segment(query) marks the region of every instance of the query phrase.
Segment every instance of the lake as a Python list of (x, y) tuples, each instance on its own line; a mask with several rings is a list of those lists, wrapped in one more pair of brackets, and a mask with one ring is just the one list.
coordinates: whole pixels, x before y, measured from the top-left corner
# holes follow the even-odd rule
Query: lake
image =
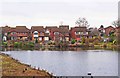
[(31, 65), (33, 67), (45, 69), (57, 76), (87, 76), (87, 73), (90, 72), (91, 72), (93, 76), (118, 76), (118, 54), (119, 52), (111, 50), (88, 50), (70, 51), (40, 51), (36, 50), (32, 51), (28, 50), (29, 51), (24, 50), (20, 51), (19, 50), (17, 51), (3, 51), (2, 53), (8, 54), (12, 57), (18, 60), (23, 63)]

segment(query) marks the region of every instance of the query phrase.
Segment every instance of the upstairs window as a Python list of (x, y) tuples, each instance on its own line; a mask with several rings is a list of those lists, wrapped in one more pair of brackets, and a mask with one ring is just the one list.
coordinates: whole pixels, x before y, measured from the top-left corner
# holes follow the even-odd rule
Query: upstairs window
[(40, 32), (40, 34), (43, 34), (43, 32)]
[(79, 35), (79, 32), (75, 32), (76, 35)]
[(34, 35), (38, 35), (38, 31), (34, 31)]
[(59, 32), (54, 32), (54, 35), (59, 35)]
[(11, 34), (16, 34), (16, 32), (12, 32)]

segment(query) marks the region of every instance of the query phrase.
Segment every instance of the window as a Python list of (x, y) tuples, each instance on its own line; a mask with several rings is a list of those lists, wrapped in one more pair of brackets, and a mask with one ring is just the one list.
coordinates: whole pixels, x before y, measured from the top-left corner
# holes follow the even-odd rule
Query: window
[(38, 35), (38, 31), (34, 31), (34, 35)]
[(76, 35), (80, 34), (78, 33), (80, 32), (75, 32)]
[(83, 32), (80, 32), (81, 35), (83, 35)]
[(88, 35), (88, 32), (85, 33)]
[(47, 41), (49, 40), (49, 37), (46, 37), (44, 38), (46, 42)]
[(46, 30), (45, 34), (46, 33), (50, 33), (49, 30)]
[(41, 31), (40, 34), (43, 34)]
[(54, 32), (54, 35), (59, 35), (59, 32)]
[(42, 37), (39, 37), (39, 40), (42, 41)]
[(16, 32), (12, 32), (12, 34), (16, 34)]

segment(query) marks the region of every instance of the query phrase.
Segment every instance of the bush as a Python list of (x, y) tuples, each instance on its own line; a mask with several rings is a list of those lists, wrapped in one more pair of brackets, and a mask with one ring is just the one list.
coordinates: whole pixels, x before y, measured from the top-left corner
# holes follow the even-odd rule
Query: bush
[(82, 37), (82, 43), (85, 43), (85, 37)]
[(14, 47), (22, 47), (22, 42), (14, 42)]
[(14, 47), (19, 47), (19, 45), (20, 43), (18, 42), (14, 42)]
[(27, 46), (32, 47), (34, 47), (34, 43), (33, 42), (29, 42), (28, 41)]
[(3, 42), (3, 46), (7, 46), (7, 42)]
[(38, 39), (37, 40), (36, 38), (35, 43), (38, 43)]
[(71, 44), (73, 44), (77, 41), (74, 39), (73, 39), (71, 40)]
[(53, 43), (51, 42), (46, 43), (49, 45), (50, 45)]
[(114, 39), (113, 44), (117, 44), (117, 41), (115, 40)]
[(110, 38), (109, 42), (113, 42), (114, 40), (114, 38)]

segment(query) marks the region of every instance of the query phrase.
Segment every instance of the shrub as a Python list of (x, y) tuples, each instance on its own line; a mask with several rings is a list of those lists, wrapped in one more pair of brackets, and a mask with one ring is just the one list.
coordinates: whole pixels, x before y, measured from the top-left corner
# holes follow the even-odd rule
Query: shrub
[(3, 46), (7, 46), (7, 42), (3, 42)]
[(14, 42), (14, 47), (22, 47), (22, 42)]
[(82, 43), (85, 43), (85, 37), (82, 37)]
[(53, 43), (49, 42), (46, 44), (50, 45)]
[(73, 39), (71, 40), (71, 44), (73, 44), (77, 41), (74, 39)]
[(117, 44), (117, 41), (115, 40), (114, 39), (113, 44)]
[(27, 46), (32, 47), (34, 47), (34, 43), (33, 42), (29, 42), (28, 41)]
[(37, 40), (36, 38), (35, 43), (38, 43), (38, 39)]
[(19, 46), (19, 42), (14, 42), (14, 47), (18, 47)]

